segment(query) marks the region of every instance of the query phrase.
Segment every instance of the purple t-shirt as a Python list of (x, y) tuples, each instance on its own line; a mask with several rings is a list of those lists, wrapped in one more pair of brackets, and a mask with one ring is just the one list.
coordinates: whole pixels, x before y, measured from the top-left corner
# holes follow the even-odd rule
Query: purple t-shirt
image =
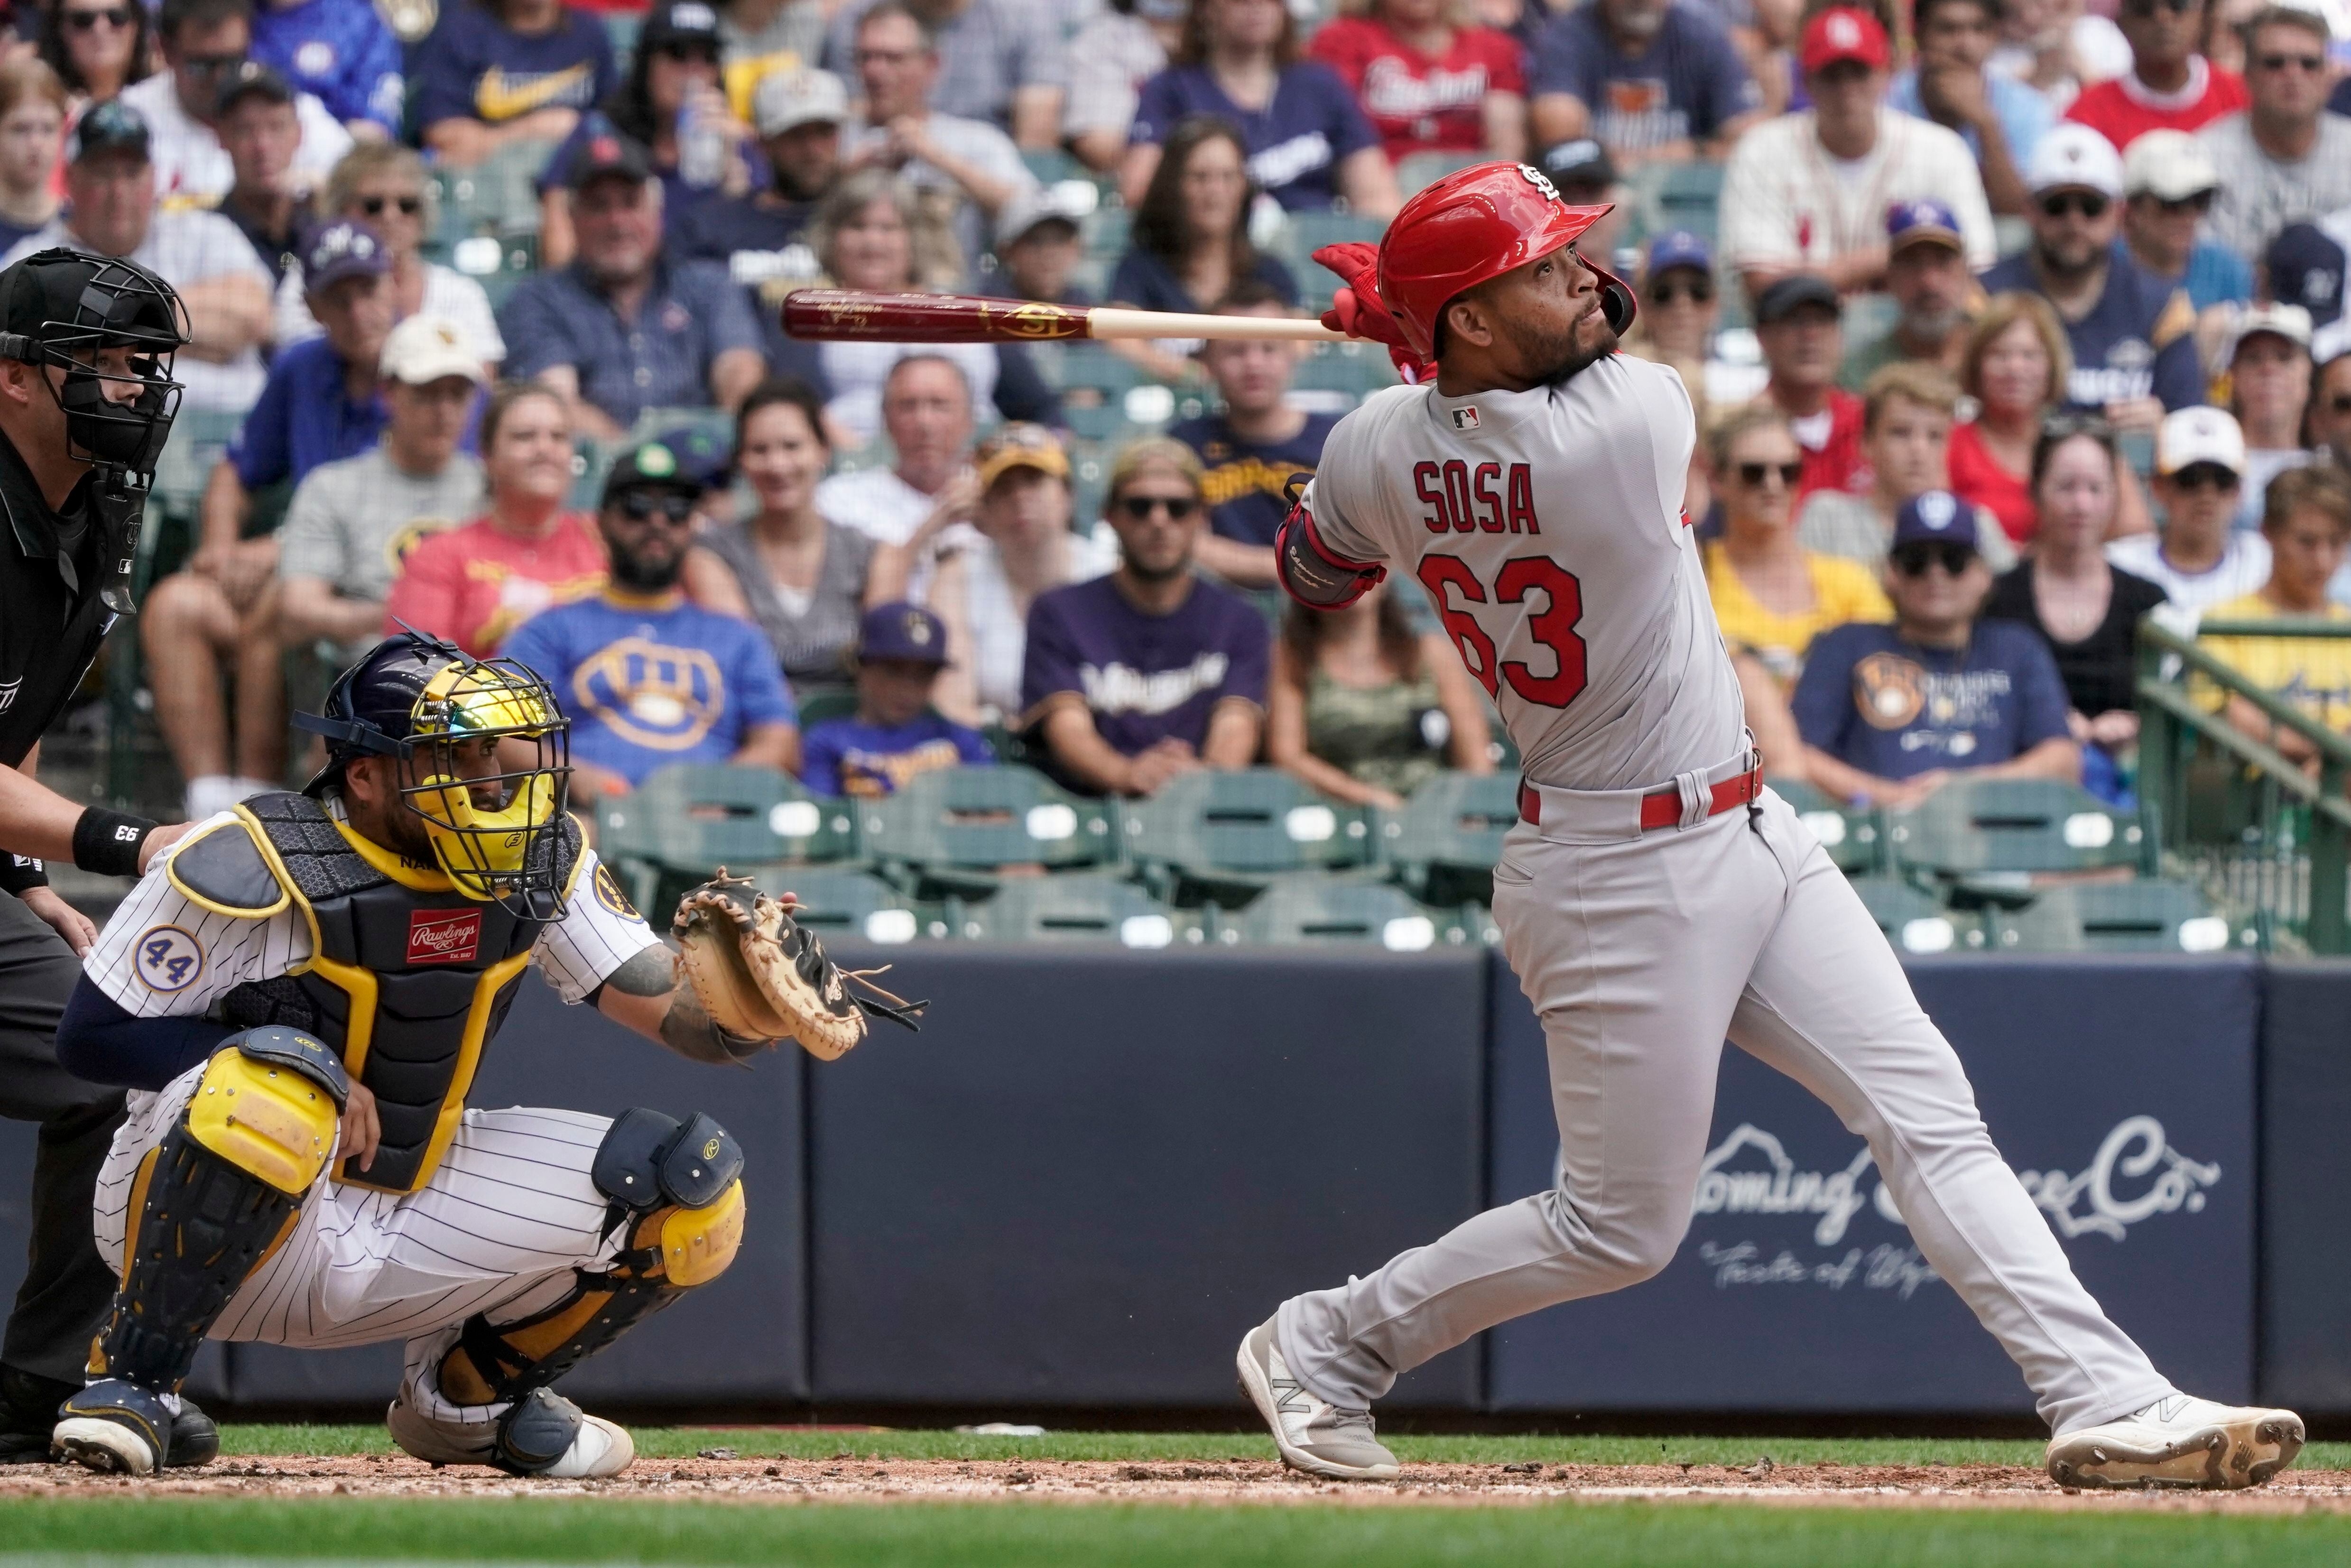
[(1150, 78), (1142, 87), (1129, 135), (1133, 143), (1159, 143), (1185, 119), (1199, 114), (1225, 120), (1241, 131), (1249, 156), (1249, 171), (1255, 183), (1290, 210), (1329, 208), (1338, 194), (1336, 180), (1338, 163), (1363, 148), (1379, 146), (1379, 136), (1341, 77), (1319, 61), (1302, 61), (1281, 69), (1273, 99), (1263, 111), (1245, 110), (1233, 102), (1206, 67), (1173, 67)]
[(1033, 716), (1049, 698), (1066, 692), (1082, 695), (1103, 740), (1123, 755), (1134, 756), (1171, 736), (1199, 748), (1207, 737), (1212, 709), (1227, 697), (1264, 702), (1270, 650), (1267, 623), (1244, 600), (1204, 580), (1196, 580), (1183, 604), (1168, 616), (1145, 615), (1119, 591), (1112, 576), (1042, 593), (1031, 606), (1028, 621), (1022, 696), (1023, 714)]
[(827, 797), (877, 798), (889, 795), (919, 774), (946, 767), (990, 765), (997, 759), (985, 738), (977, 731), (954, 723), (935, 712), (926, 712), (906, 724), (891, 729), (850, 716), (812, 725), (804, 739), (802, 779), (812, 793)]
[(1592, 112), (1594, 137), (1610, 149), (1641, 151), (1684, 140), (1710, 139), (1726, 120), (1761, 107), (1761, 93), (1719, 22), (1708, 13), (1678, 1), (1667, 7), (1657, 35), (1638, 59), (1621, 54), (1597, 16), (1598, 6), (1587, 4), (1551, 20), (1537, 37), (1530, 94), (1572, 94)]

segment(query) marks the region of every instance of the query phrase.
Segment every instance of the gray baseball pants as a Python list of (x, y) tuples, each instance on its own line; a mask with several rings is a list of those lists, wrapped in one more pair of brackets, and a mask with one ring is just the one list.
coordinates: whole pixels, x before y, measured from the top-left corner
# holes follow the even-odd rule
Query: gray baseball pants
[(2019, 1365), (2044, 1418), (2058, 1434), (2119, 1416), (2175, 1391), (2079, 1283), (2050, 1228), (1991, 1143), (1956, 1053), (1922, 1011), (1886, 939), (1810, 831), (1776, 793), (1687, 827), (1639, 831), (1636, 793), (1598, 794), (1541, 789), (1543, 827), (1519, 824), (1495, 873), (1495, 913), (1508, 956), (1544, 1027), (1563, 1170), (1556, 1187), (1479, 1215), (1362, 1279), (1284, 1301), (1277, 1316), (1278, 1344), (1294, 1376), (1332, 1405), (1362, 1407), (1386, 1393), (1397, 1376), (1490, 1326), (1557, 1303), (1635, 1285), (1666, 1268), (1684, 1238), (1708, 1138), (1724, 1039), (1806, 1086), (1867, 1143), (1918, 1248)]

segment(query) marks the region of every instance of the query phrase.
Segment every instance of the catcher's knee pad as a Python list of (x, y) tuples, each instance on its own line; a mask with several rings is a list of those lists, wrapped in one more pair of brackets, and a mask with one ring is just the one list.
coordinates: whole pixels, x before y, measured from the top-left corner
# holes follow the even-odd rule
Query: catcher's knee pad
[(612, 1223), (624, 1228), (624, 1247), (605, 1271), (579, 1270), (573, 1291), (553, 1305), (526, 1319), (494, 1326), (480, 1313), (466, 1321), (440, 1369), (441, 1394), (458, 1405), (509, 1401), (547, 1385), (689, 1289), (723, 1274), (739, 1247), (744, 1219), (740, 1146), (713, 1119), (698, 1113), (684, 1124), (642, 1107), (624, 1113), (609, 1129), (591, 1166), (591, 1180), (612, 1207)]
[(91, 1370), (159, 1389), (173, 1389), (187, 1374), (199, 1343), (233, 1295), (289, 1233), (303, 1199), (326, 1168), (349, 1088), (342, 1063), (322, 1042), (296, 1030), (273, 1026), (247, 1030), (223, 1042), (205, 1067), (186, 1108), (160, 1145), (142, 1159), (134, 1176), (126, 1228), (123, 1278), (109, 1320), (94, 1348)]

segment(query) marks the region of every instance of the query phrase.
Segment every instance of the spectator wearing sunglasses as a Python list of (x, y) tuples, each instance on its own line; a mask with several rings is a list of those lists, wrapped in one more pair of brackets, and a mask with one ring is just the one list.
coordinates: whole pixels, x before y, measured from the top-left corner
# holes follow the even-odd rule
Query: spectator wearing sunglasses
[(2286, 225), (2324, 215), (2351, 203), (2351, 116), (2328, 111), (2325, 104), (2330, 78), (2328, 22), (2320, 13), (2272, 4), (2241, 26), (2250, 104), (2244, 111), (2219, 120), (2197, 133), (2219, 174), (2208, 225), (2210, 237), (2242, 257), (2257, 256)]
[(1703, 547), (1703, 566), (1710, 600), (1726, 644), (1756, 656), (1784, 688), (1793, 685), (1814, 637), (1828, 628), (1850, 622), (1886, 621), (1892, 612), (1870, 570), (1858, 562), (1802, 549), (1797, 538), (1794, 495), (1802, 472), (1802, 454), (1783, 415), (1766, 405), (1751, 405), (1715, 423), (1707, 440), (1714, 491), (1722, 502), (1723, 535)]
[(57, 0), (47, 7), (38, 51), (71, 95), (70, 111), (77, 115), (91, 102), (106, 101), (152, 73), (152, 18), (143, 0)]
[(597, 521), (611, 570), (601, 593), (545, 610), (518, 627), (502, 651), (548, 679), (570, 721), (571, 788), (576, 798), (590, 801), (627, 793), (657, 768), (680, 763), (799, 770), (800, 746), (797, 708), (772, 652), (755, 626), (690, 602), (680, 584), (705, 484), (695, 465), (658, 437), (624, 452), (605, 480)]
[(2084, 89), (2066, 111), (2066, 118), (2097, 131), (2116, 150), (2126, 150), (2140, 135), (2157, 128), (2195, 131), (2247, 106), (2248, 95), (2244, 80), (2198, 53), (2206, 21), (2204, 0), (2122, 0), (2115, 19), (2131, 50), (2132, 68), (2122, 75)]
[(1245, 768), (1256, 755), (1263, 723), (1270, 644), (1266, 622), (1247, 601), (1195, 573), (1196, 543), (1207, 526), (1200, 464), (1188, 446), (1163, 437), (1136, 442), (1119, 455), (1111, 475), (1105, 516), (1120, 544), (1120, 564), (1109, 576), (1043, 593), (1029, 611), (1023, 679), (1021, 727), (1060, 779), (1084, 793), (1149, 796), (1176, 776), (1204, 768)]
[[(324, 190), (321, 218), (363, 224), (381, 237), (391, 261), (390, 287), (395, 319), (402, 320), (422, 313), (452, 322), (495, 379), (507, 350), (481, 283), (423, 256), (423, 245), (438, 225), (437, 203), (422, 158), (412, 149), (394, 143), (371, 141), (358, 145), (336, 165)], [(275, 340), (281, 350), (320, 330), (308, 306), (305, 286), (296, 271), (280, 285), (275, 306)]]
[(1914, 806), (1959, 771), (1987, 778), (2050, 778), (2078, 783), (2082, 761), (2068, 724), (2067, 693), (2049, 649), (2033, 632), (2011, 622), (1978, 621), (1991, 579), (1977, 549), (1977, 525), (1970, 510), (1949, 492), (1934, 491), (1906, 504), (1897, 518), (1885, 583), (1895, 612), (1893, 623), (1837, 626), (1816, 638), (1791, 702), (1812, 782), (1840, 800), (1897, 809)]
[(1898, 362), (1927, 363), (1955, 373), (1964, 347), (1968, 323), (1981, 297), (1968, 267), (1957, 219), (1946, 204), (1933, 200), (1892, 203), (1886, 215), (1887, 251), (1886, 291), (1898, 308), (1896, 319), (1882, 335), (1849, 349), (1839, 373), (1840, 385), (1857, 392), (1880, 368)]
[[(158, 17), (161, 51), (167, 68), (122, 90), (121, 101), (139, 111), (151, 128), (157, 199), (166, 206), (215, 205), (234, 183), (234, 169), (216, 131), (223, 90), (235, 83), (250, 52), (253, 26), (252, 0), (167, 0)], [(295, 189), (305, 193), (323, 184), (333, 165), (353, 145), (350, 134), (314, 95), (300, 91), (295, 98), (300, 136), (291, 177)]]
[(2121, 234), (2127, 255), (2149, 276), (2184, 289), (2200, 322), (2212, 308), (2251, 299), (2254, 277), (2246, 257), (2201, 235), (2200, 226), (2214, 204), (2220, 178), (2201, 141), (2185, 132), (2166, 130), (2148, 132), (2135, 141), (2124, 159), (2125, 205)]
[(2308, 313), (2298, 306), (2268, 304), (2240, 307), (2233, 312), (2216, 362), (2229, 373), (2229, 405), (2243, 431), (2247, 451), (2236, 528), (2245, 530), (2259, 528), (2262, 515), (2262, 497), (2270, 482), (2284, 470), (2308, 465), (2316, 455), (2304, 442), (2304, 418), (2312, 392), (2312, 331)]
[[(2343, 569), (2351, 539), (2351, 479), (2334, 468), (2313, 466), (2285, 474), (2269, 487), (2261, 528), (2271, 548), (2271, 574), (2258, 591), (2216, 605), (2204, 618), (2210, 622), (2269, 621), (2283, 618), (2351, 621), (2351, 610), (2328, 599), (2329, 585)], [(2271, 636), (2210, 637), (2201, 643), (2208, 651), (2321, 724), (2351, 734), (2351, 638)], [(2210, 694), (2232, 726), (2314, 773), (2319, 762), (2317, 747), (2303, 736), (2274, 725), (2258, 706), (2240, 695)]]
[(2083, 749), (2084, 785), (2103, 799), (2120, 804), (2129, 800), (2119, 760), (2137, 740), (2136, 631), (2141, 618), (2167, 599), (2161, 585), (2113, 567), (2104, 549), (2122, 494), (2122, 470), (2111, 432), (2095, 421), (2053, 422), (2035, 446), (2032, 480), (2040, 519), (2031, 558), (1998, 579), (1985, 604), (1985, 619), (2020, 623), (2038, 633), (2055, 661), (2069, 699), (2069, 732)]
[[(1797, 515), (1797, 540), (1808, 549), (1861, 563), (1874, 579), (1881, 570), (1901, 507), (1928, 491), (1955, 488), (1949, 478), (1954, 423), (1961, 394), (1956, 382), (1937, 366), (1903, 361), (1879, 369), (1863, 390), (1862, 457), (1872, 478), (1866, 495), (1822, 488), (1805, 497)], [(1995, 575), (2015, 564), (2016, 548), (1991, 512), (1969, 501), (1976, 513), (1978, 549)]]
[(806, 760), (800, 775), (811, 791), (820, 796), (873, 800), (888, 796), (921, 774), (945, 768), (990, 765), (996, 757), (980, 732), (941, 716), (933, 700), (949, 659), (946, 628), (936, 614), (912, 603), (891, 602), (872, 607), (862, 619), (856, 654), (856, 712), (813, 725), (806, 737)]
[(2034, 234), (2030, 248), (1984, 273), (1981, 282), (1988, 292), (2020, 291), (2041, 295), (2053, 307), (2065, 329), (2073, 362), (2065, 400), (2076, 411), (2100, 413), (2119, 431), (2150, 433), (2166, 412), (2203, 401), (2204, 384), (2193, 335), (2194, 313), (2184, 290), (2141, 269), (2117, 240), (2123, 187), (2122, 160), (2104, 136), (2087, 127), (2062, 124), (2044, 138), (2029, 172), (2035, 199), (2028, 219)]
[(1667, 363), (1700, 367), (1708, 358), (1719, 312), (1711, 248), (1699, 235), (1677, 229), (1653, 237), (1647, 247), (1640, 277), (1640, 307), (1627, 350)]
[(260, 0), (253, 17), (252, 58), (279, 73), (300, 90), (311, 94), (358, 139), (397, 138), (406, 104), (402, 45), (373, 5), (356, 0)]
[(2271, 553), (2263, 535), (2232, 528), (2246, 463), (2245, 442), (2236, 420), (2223, 410), (2199, 405), (2168, 414), (2158, 431), (2152, 486), (2165, 518), (2160, 533), (2135, 534), (2111, 541), (2105, 549), (2110, 565), (2160, 586), (2171, 603), (2197, 612), (2254, 591), (2268, 578)]

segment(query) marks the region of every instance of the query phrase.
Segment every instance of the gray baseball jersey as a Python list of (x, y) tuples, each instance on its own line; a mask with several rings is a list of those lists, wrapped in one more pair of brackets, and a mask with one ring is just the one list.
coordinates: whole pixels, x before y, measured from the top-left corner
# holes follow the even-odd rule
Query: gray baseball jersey
[(1681, 503), (1695, 433), (1692, 409), (1677, 376), (1667, 367), (1614, 354), (1554, 387), (1447, 398), (1429, 386), (1386, 389), (1347, 415), (1332, 434), (1305, 505), (1330, 549), (1421, 582), (1470, 671), (1493, 696), (1531, 780), (1571, 789), (1604, 790), (1647, 787), (1730, 759), (1744, 745), (1742, 700), (1720, 638)]

